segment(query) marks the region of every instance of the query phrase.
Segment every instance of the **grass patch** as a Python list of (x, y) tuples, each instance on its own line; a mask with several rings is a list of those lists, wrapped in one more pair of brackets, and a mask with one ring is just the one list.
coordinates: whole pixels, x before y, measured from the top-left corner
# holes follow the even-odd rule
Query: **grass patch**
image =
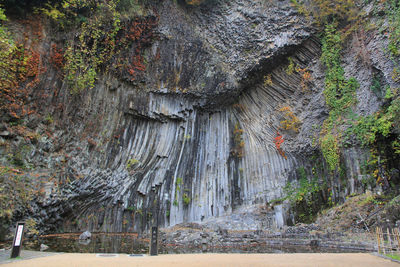
[(400, 261), (400, 255), (398, 254), (385, 254), (385, 256), (386, 256), (395, 260), (396, 260)]

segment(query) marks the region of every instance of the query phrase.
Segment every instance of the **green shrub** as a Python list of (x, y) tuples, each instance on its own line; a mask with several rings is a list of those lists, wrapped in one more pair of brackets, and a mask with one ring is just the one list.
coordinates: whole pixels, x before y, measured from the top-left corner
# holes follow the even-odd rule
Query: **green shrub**
[(132, 158), (133, 159), (129, 159), (127, 162), (126, 168), (129, 170), (132, 170), (139, 162), (140, 164), (139, 160)]
[(184, 205), (189, 205), (191, 200), (191, 199), (188, 195), (187, 193), (184, 193), (182, 197)]
[(318, 183), (319, 179), (316, 176), (311, 179), (308, 179), (306, 171), (304, 167), (299, 167), (297, 171), (299, 179), (295, 182), (288, 182), (283, 189), (283, 197), (278, 199), (272, 200), (271, 203), (280, 203), (286, 200), (288, 200), (292, 209), (295, 211), (297, 221), (309, 223), (312, 222), (316, 215), (321, 209), (330, 205), (330, 202), (323, 202), (323, 199), (321, 197), (321, 192), (326, 190), (326, 185)]

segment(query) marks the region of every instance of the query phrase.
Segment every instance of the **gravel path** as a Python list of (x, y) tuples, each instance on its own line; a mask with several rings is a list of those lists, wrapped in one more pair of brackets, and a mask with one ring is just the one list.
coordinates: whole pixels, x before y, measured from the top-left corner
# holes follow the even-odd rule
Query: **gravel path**
[[(22, 253), (22, 258), (27, 260), (18, 260), (1, 266), (20, 266), (33, 267), (37, 266), (44, 267), (51, 267), (64, 266), (68, 267), (91, 266), (101, 267), (124, 266), (158, 266), (162, 267), (177, 266), (193, 267), (200, 266), (284, 266), (318, 266), (365, 267), (388, 266), (399, 267), (399, 264), (370, 254), (362, 253), (334, 254), (314, 254), (308, 253), (286, 254), (182, 254), (151, 256), (135, 257), (129, 257), (125, 254), (117, 254), (113, 257), (101, 257), (97, 254), (86, 254), (66, 253), (62, 254), (50, 253), (41, 253), (39, 257), (28, 259)], [(32, 257), (37, 256), (33, 252)]]
[(20, 258), (16, 259), (10, 259), (11, 250), (6, 250), (2, 249), (4, 250), (0, 250), (0, 264), (18, 262), (22, 260), (27, 260), (36, 258), (43, 257), (58, 255), (62, 254), (63, 253), (45, 252), (23, 250), (21, 251)]

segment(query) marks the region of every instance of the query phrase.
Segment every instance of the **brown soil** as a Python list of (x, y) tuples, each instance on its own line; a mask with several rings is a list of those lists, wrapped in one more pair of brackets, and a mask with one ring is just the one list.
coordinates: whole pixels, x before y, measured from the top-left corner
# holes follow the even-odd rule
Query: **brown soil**
[(12, 263), (1, 265), (5, 267), (11, 266), (48, 267), (64, 266), (68, 267), (73, 266), (94, 266), (98, 267), (125, 266), (159, 266), (163, 267), (176, 266), (189, 266), (193, 267), (198, 266), (286, 266), (320, 266), (365, 267), (388, 266), (398, 267), (398, 263), (369, 254), (357, 253), (359, 254), (191, 254), (169, 255), (134, 257), (129, 257), (123, 254), (119, 254), (118, 257), (97, 257), (96, 254), (64, 254), (46, 257), (27, 260), (20, 260)]

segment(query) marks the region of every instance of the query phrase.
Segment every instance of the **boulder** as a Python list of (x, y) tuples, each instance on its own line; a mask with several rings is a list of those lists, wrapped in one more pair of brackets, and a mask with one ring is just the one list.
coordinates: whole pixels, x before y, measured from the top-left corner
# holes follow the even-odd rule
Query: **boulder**
[(79, 240), (86, 240), (91, 238), (91, 233), (88, 231), (83, 232), (79, 237)]
[(48, 247), (50, 246), (44, 245), (46, 244), (41, 244), (40, 247), (40, 251), (44, 251), (50, 248)]

